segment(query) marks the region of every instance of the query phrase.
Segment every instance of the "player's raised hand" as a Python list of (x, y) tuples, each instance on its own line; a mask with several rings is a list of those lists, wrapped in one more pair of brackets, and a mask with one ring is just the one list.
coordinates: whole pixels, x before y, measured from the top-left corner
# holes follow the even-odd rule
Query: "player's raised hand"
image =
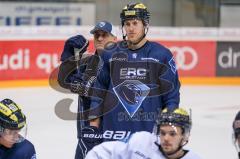
[(86, 38), (81, 35), (78, 35), (71, 37), (65, 41), (64, 47), (62, 55), (67, 55), (76, 56), (75, 53), (76, 51), (80, 54), (84, 53), (86, 51), (89, 44), (89, 42)]

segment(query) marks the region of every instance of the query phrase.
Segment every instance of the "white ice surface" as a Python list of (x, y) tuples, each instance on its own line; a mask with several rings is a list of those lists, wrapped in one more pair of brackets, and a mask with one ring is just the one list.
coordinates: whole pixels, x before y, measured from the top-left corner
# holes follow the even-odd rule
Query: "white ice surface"
[[(233, 119), (238, 110), (240, 110), (240, 86), (182, 86), (181, 91), (181, 106), (192, 109), (193, 127), (189, 143), (186, 147), (193, 149), (197, 153), (205, 159), (235, 159), (238, 157), (232, 142), (232, 129), (231, 127)], [(32, 87), (30, 88), (16, 88), (0, 89), (0, 99), (6, 98), (10, 98), (22, 106), (24, 111), (27, 116), (28, 124), (28, 138), (35, 146), (38, 159), (74, 159), (74, 155), (77, 142), (76, 133), (76, 125), (75, 121), (65, 121), (57, 117), (54, 111), (55, 105), (58, 101), (64, 98), (71, 98), (75, 100), (70, 110), (75, 111), (77, 108), (77, 96), (73, 95), (60, 93), (48, 87)]]

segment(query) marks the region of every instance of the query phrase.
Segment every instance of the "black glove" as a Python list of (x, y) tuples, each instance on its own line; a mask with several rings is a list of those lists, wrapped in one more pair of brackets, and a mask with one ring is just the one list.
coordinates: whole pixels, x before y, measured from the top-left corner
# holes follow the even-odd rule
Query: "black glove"
[(82, 78), (82, 74), (74, 74), (74, 76), (73, 74), (71, 78), (70, 81), (71, 79), (70, 88), (71, 92), (76, 93), (80, 95), (83, 95), (84, 91), (85, 87), (84, 89), (85, 85), (84, 87), (84, 82)]
[(102, 136), (102, 132), (96, 127), (92, 126), (87, 126), (89, 127), (84, 127), (81, 131), (81, 135), (79, 139), (79, 146), (84, 154), (81, 155), (84, 156), (85, 156), (88, 151), (89, 151), (95, 146), (103, 142)]
[(95, 55), (94, 55), (90, 57), (87, 62), (87, 66), (85, 68), (82, 72), (83, 73), (74, 74), (71, 78), (71, 90), (73, 93), (77, 93), (81, 96), (90, 96), (88, 95), (92, 93), (89, 91), (93, 84), (96, 80), (97, 77), (96, 77), (101, 69), (103, 64), (99, 56)]
[(71, 92), (79, 94), (81, 96), (83, 96), (84, 92), (84, 88), (85, 90), (83, 83), (83, 82), (76, 80), (72, 81), (72, 83), (70, 84), (70, 88)]
[(78, 74), (74, 74), (71, 79), (72, 83), (71, 81), (70, 88), (71, 92), (79, 94), (81, 96), (89, 96), (89, 90), (95, 81), (96, 80), (96, 76), (92, 76), (89, 78), (84, 80), (81, 78), (83, 77)]
[(78, 52), (78, 56), (80, 56), (86, 51), (89, 44), (88, 40), (87, 40), (81, 35), (78, 35), (71, 37), (65, 41), (64, 47), (61, 57), (61, 61), (64, 61), (70, 57), (75, 56), (76, 56), (75, 53), (76, 49)]

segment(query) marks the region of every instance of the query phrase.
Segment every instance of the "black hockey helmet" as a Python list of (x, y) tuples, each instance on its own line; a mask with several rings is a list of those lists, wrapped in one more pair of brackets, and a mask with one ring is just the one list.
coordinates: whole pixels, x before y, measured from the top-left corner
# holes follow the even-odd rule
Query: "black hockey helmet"
[[(191, 117), (186, 110), (182, 108), (178, 108), (172, 111), (165, 108), (161, 113), (157, 121), (156, 120), (157, 130), (158, 132), (160, 127), (160, 126), (165, 125), (169, 125), (178, 126), (182, 128), (183, 132), (183, 134), (186, 133), (190, 133), (191, 128), (192, 126), (192, 122)], [(156, 133), (158, 134), (160, 132)]]
[(240, 136), (240, 110), (236, 115), (234, 120), (233, 123), (233, 128), (235, 140), (238, 136), (239, 134)]
[(1, 101), (0, 102), (0, 126), (1, 130), (7, 129), (18, 130), (22, 129), (26, 124), (26, 118), (24, 114), (22, 112), (20, 107), (14, 102), (10, 99), (5, 99)]
[(238, 153), (238, 155), (239, 159), (240, 159), (240, 110), (236, 115), (234, 120), (233, 123), (232, 128), (233, 126), (233, 139), (232, 137), (233, 143)]
[(131, 3), (129, 4), (123, 8), (121, 13), (120, 14), (121, 22), (122, 26), (124, 25), (124, 21), (126, 20), (133, 19), (141, 19), (143, 21), (144, 25), (148, 25), (149, 23), (150, 15), (149, 11), (148, 11), (146, 6), (142, 3)]

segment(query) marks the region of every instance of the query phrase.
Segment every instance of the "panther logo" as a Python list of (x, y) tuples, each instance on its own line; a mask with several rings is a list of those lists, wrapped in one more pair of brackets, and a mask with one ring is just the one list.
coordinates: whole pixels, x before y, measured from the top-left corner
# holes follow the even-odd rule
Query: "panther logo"
[(142, 93), (141, 89), (136, 85), (131, 83), (130, 84), (126, 84), (121, 87), (120, 90), (120, 96), (124, 99), (125, 99), (126, 102), (129, 102), (127, 103), (131, 105), (138, 104), (140, 102), (140, 98), (142, 94)]
[(120, 84), (113, 88), (114, 92), (122, 105), (130, 116), (133, 117), (136, 112), (139, 108), (144, 100), (147, 96), (150, 91), (150, 89), (148, 86), (141, 82), (137, 80), (125, 80), (124, 82)]

